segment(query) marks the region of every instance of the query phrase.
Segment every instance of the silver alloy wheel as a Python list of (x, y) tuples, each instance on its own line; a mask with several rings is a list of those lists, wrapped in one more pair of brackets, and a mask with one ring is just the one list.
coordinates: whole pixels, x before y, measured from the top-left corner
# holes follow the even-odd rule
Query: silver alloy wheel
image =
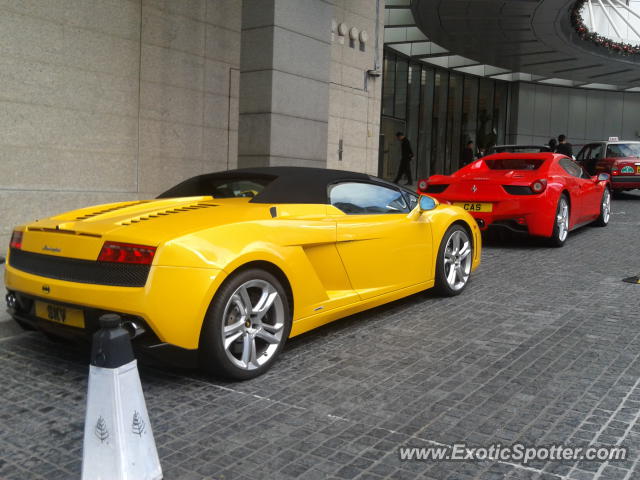
[(569, 207), (566, 199), (563, 196), (560, 200), (559, 206), (556, 218), (556, 222), (558, 231), (558, 238), (561, 242), (565, 241), (568, 235), (569, 227)]
[(602, 216), (602, 220), (605, 225), (609, 222), (611, 209), (611, 195), (608, 189), (606, 187), (603, 195), (601, 207)]
[(255, 279), (246, 282), (239, 286), (230, 297), (225, 307), (223, 315), (223, 328), (221, 332), (224, 351), (228, 358), (235, 366), (245, 370), (253, 370), (263, 365), (273, 357), (282, 341), (285, 322), (285, 314), (283, 300), (274, 286), (265, 280)]
[(459, 230), (455, 230), (451, 235), (447, 241), (444, 253), (444, 271), (446, 280), (450, 288), (455, 291), (460, 290), (465, 286), (470, 276), (472, 261), (472, 247), (470, 239), (466, 232)]

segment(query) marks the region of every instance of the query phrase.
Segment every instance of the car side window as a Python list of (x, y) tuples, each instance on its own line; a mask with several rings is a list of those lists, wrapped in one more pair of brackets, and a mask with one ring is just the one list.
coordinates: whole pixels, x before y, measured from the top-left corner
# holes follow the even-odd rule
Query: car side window
[(582, 167), (572, 160), (568, 158), (562, 158), (559, 162), (561, 167), (569, 174), (577, 178), (590, 178), (584, 171)]
[(576, 157), (576, 158), (578, 161), (582, 161), (588, 158), (588, 153), (590, 149), (590, 147), (589, 145), (585, 145), (580, 151)]
[(404, 193), (405, 193), (406, 200), (408, 204), (408, 208), (410, 211), (414, 209), (417, 205), (419, 201), (419, 196), (413, 192), (409, 192), (405, 191)]
[(607, 147), (607, 155), (605, 156), (612, 158), (620, 158), (628, 156), (624, 153), (622, 148), (623, 146), (624, 145), (612, 144)]
[(329, 196), (330, 204), (348, 214), (380, 214), (407, 213), (409, 208), (403, 194), (398, 190), (388, 187), (375, 184), (359, 182), (344, 182), (330, 187)]
[(591, 149), (589, 157), (590, 159), (599, 160), (603, 158), (603, 145), (601, 144), (591, 145)]

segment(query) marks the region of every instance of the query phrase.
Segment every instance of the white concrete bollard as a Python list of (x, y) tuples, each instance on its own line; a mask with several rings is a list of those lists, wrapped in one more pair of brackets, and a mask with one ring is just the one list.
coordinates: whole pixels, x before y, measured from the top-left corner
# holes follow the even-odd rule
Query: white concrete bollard
[(107, 314), (100, 318), (101, 329), (95, 333), (93, 338), (83, 445), (82, 480), (155, 480), (162, 479), (162, 472), (148, 415), (135, 359), (133, 353), (128, 332), (120, 326), (121, 320), (118, 315)]

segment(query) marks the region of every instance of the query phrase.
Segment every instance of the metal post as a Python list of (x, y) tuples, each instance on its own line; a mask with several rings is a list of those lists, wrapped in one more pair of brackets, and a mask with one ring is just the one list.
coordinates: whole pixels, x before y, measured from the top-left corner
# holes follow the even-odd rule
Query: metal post
[(618, 30), (613, 20), (607, 11), (605, 6), (602, 1), (603, 0), (597, 0), (600, 5), (602, 9), (603, 13), (606, 17), (619, 38), (622, 38), (622, 36)]
[(596, 31), (595, 18), (593, 10), (593, 6), (591, 0), (588, 0), (588, 6), (590, 18), (591, 28), (591, 29), (594, 33)]
[(621, 14), (619, 10), (611, 1), (612, 0), (605, 0), (613, 9), (615, 12), (623, 21), (635, 34), (636, 36), (640, 38), (640, 34), (626, 18)]

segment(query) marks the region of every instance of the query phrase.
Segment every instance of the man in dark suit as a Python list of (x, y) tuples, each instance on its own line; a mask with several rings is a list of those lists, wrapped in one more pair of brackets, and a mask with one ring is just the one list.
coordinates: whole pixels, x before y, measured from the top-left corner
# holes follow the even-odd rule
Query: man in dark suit
[(474, 152), (473, 148), (474, 146), (473, 141), (468, 141), (465, 148), (463, 149), (461, 163), (461, 167), (469, 164), (473, 162), (474, 160)]
[(566, 141), (566, 135), (562, 134), (558, 136), (558, 144), (556, 148), (555, 153), (562, 154), (571, 157), (573, 156), (572, 145)]
[(403, 132), (397, 132), (396, 137), (401, 143), (401, 158), (399, 167), (397, 175), (393, 183), (398, 183), (402, 176), (406, 175), (407, 179), (407, 183), (405, 185), (412, 185), (411, 162), (412, 157), (413, 159), (413, 154), (409, 140), (406, 137)]

